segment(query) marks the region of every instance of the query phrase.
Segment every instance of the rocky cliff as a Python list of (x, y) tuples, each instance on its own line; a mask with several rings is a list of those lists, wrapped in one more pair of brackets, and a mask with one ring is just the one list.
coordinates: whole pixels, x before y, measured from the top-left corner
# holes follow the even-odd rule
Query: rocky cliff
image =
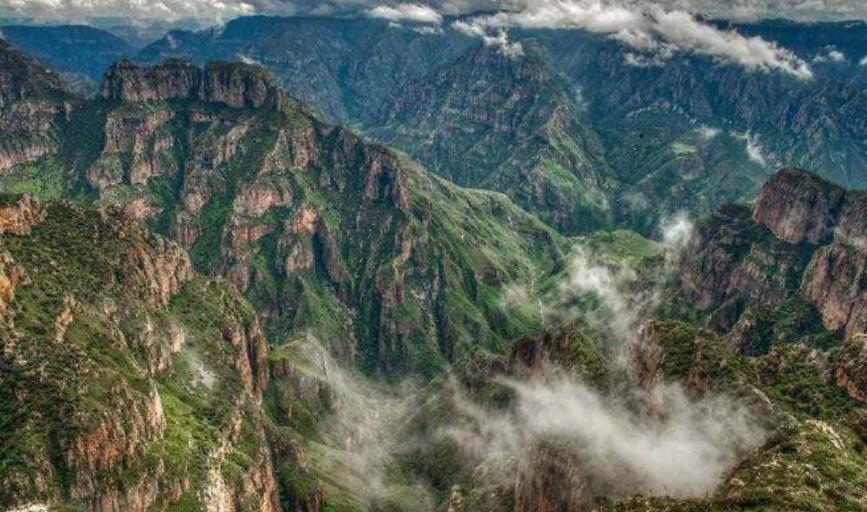
[(148, 234), (116, 212), (99, 213), (63, 203), (40, 204), (38, 217), (22, 214), (37, 207), (26, 198), (5, 198), (0, 217), (28, 217), (27, 229), (4, 230), (0, 240), (3, 262), (0, 279), (2, 335), (0, 341), (2, 432), (0, 436), (0, 507), (14, 509), (21, 507), (77, 508), (107, 512), (165, 510), (175, 505), (215, 511), (252, 510), (271, 512), (280, 508), (259, 405), (267, 379), (268, 345), (248, 304), (224, 286), (194, 275), (185, 253), (175, 245)]
[[(736, 343), (749, 350), (773, 342), (772, 338), (785, 338), (789, 341), (819, 333), (821, 329), (838, 332), (847, 338), (864, 332), (867, 327), (864, 311), (867, 288), (865, 277), (865, 254), (864, 193), (845, 190), (800, 170), (784, 169), (775, 174), (764, 186), (752, 211), (742, 207), (725, 207), (700, 226), (696, 237), (681, 263), (681, 288), (688, 301), (699, 310), (711, 313), (710, 325), (719, 331), (732, 333)], [(781, 325), (784, 316), (789, 333), (770, 333), (771, 324)]]
[(845, 197), (845, 190), (829, 183), (805, 171), (794, 169), (783, 169), (772, 176), (759, 193), (752, 215), (753, 220), (771, 230), (776, 237), (791, 244), (806, 242), (814, 245), (828, 242), (833, 238)]
[(126, 211), (189, 250), (193, 266), (203, 273), (227, 276), (260, 310), (266, 330), (276, 338), (312, 329), (347, 358), (390, 373), (418, 369), (432, 373), (473, 345), (497, 346), (535, 322), (531, 319), (502, 317), (497, 299), (501, 285), (515, 281), (528, 282), (554, 270), (565, 244), (562, 238), (498, 194), (463, 190), (437, 178), (399, 153), (367, 142), (345, 128), (325, 125), (305, 108), (287, 99), (262, 69), (250, 65), (213, 63), (202, 69), (185, 62), (171, 61), (151, 68), (120, 62), (107, 71), (100, 100), (83, 109), (99, 134), (82, 143), (69, 160), (76, 161), (84, 191), (102, 204), (123, 204)]
[(4, 174), (21, 165), (35, 162), (41, 158), (59, 152), (59, 126), (65, 118), (73, 99), (58, 76), (0, 39), (0, 135), (0, 174)]
[(608, 226), (612, 216), (609, 195), (613, 187), (600, 143), (566, 85), (545, 62), (537, 48), (520, 55), (506, 55), (497, 48), (479, 45), (468, 50), (456, 60), (396, 89), (381, 107), (377, 118), (369, 123), (368, 130), (374, 137), (407, 151), (437, 173), (461, 185), (494, 190), (504, 193), (525, 209), (534, 213), (563, 233), (574, 234)]
[(285, 108), (288, 100), (282, 90), (275, 85), (263, 68), (236, 63), (211, 62), (203, 70), (186, 61), (170, 60), (152, 67), (140, 67), (127, 61), (120, 61), (107, 69), (101, 87), (101, 96), (110, 101), (132, 102), (183, 100), (222, 104), (236, 108), (267, 108), (279, 111)]

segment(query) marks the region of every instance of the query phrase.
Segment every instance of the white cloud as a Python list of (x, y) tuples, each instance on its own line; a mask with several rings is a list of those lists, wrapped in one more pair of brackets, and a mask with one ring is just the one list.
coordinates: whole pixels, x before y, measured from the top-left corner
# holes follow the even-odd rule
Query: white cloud
[(482, 16), (459, 22), (464, 32), (482, 35), (511, 27), (534, 28), (577, 28), (608, 35), (643, 53), (627, 57), (629, 64), (646, 65), (654, 63), (654, 59), (667, 59), (679, 51), (711, 57), (719, 61), (737, 64), (753, 70), (780, 71), (801, 79), (811, 79), (812, 75), (809, 65), (790, 51), (762, 38), (744, 36), (735, 31), (721, 30), (697, 19), (687, 11), (666, 9), (657, 4), (645, 4), (629, 3), (624, 0), (541, 0), (525, 5), (522, 9)]
[(845, 54), (835, 48), (832, 46), (826, 48), (826, 53), (818, 54), (813, 58), (813, 62), (821, 63), (832, 62), (844, 62), (846, 59)]
[(417, 33), (424, 35), (437, 35), (443, 33), (443, 29), (439, 26), (434, 26), (426, 25), (424, 26), (418, 26), (413, 28), (412, 30)]
[(823, 21), (836, 20), (867, 19), (867, 3), (860, 0), (697, 0), (657, 0), (668, 6), (682, 9), (697, 13), (710, 18), (722, 18), (740, 21), (753, 21), (761, 19), (783, 18), (798, 21)]
[(15, 16), (30, 17), (42, 21), (84, 22), (91, 18), (104, 17), (120, 17), (141, 20), (151, 20), (163, 22), (170, 22), (186, 19), (192, 19), (215, 23), (220, 23), (239, 16), (257, 13), (256, 5), (247, 0), (15, 0), (7, 1), (0, 0), (0, 16)]
[(441, 24), (443, 20), (443, 16), (434, 9), (429, 6), (415, 3), (402, 3), (394, 6), (382, 5), (375, 7), (368, 12), (369, 17), (385, 19), (396, 22), (426, 23), (433, 24)]
[(459, 20), (452, 24), (452, 28), (468, 36), (480, 38), (486, 46), (493, 47), (498, 47), (503, 54), (508, 56), (515, 57), (523, 54), (523, 48), (519, 42), (511, 42), (505, 29), (501, 28), (497, 29), (494, 33), (490, 33), (485, 28), (475, 24)]
[(664, 65), (665, 61), (657, 56), (651, 56), (630, 52), (624, 53), (624, 62), (628, 65), (636, 67), (658, 67)]
[(697, 130), (704, 140), (711, 140), (717, 137), (721, 133), (720, 129), (705, 125), (701, 125)]
[(747, 141), (747, 153), (750, 159), (755, 162), (762, 166), (766, 166), (767, 164), (766, 160), (762, 152), (762, 147), (758, 144), (757, 140), (753, 138), (749, 138)]
[(758, 137), (750, 133), (732, 133), (735, 137), (739, 138), (745, 142), (745, 150), (750, 160), (762, 166), (768, 166), (768, 160), (764, 154), (764, 150), (759, 141)]
[(239, 60), (245, 64), (253, 65), (257, 65), (261, 66), (262, 65), (260, 61), (259, 61), (254, 58), (242, 54), (238, 54), (237, 57)]
[(681, 212), (670, 217), (662, 219), (660, 226), (660, 230), (662, 234), (662, 241), (668, 247), (678, 252), (684, 250), (693, 238), (695, 225), (686, 213)]
[(867, 66), (867, 56), (865, 56), (859, 61), (859, 65), (862, 66)]
[[(743, 455), (763, 442), (768, 434), (751, 411), (722, 396), (707, 396), (697, 400), (689, 398), (680, 386), (663, 384), (649, 392), (638, 390), (625, 391), (622, 396), (613, 396), (594, 389), (577, 380), (564, 377), (547, 381), (533, 380), (528, 382), (500, 381), (516, 393), (515, 410), (497, 411), (486, 409), (459, 395), (453, 398), (460, 413), (459, 418), (447, 432), (471, 458), (488, 467), (505, 466), (502, 477), (512, 480), (521, 477), (507, 464), (484, 464), (489, 461), (522, 461), (523, 466), (546, 465), (545, 452), (538, 452), (540, 443), (557, 443), (559, 464), (566, 460), (574, 481), (557, 482), (590, 503), (600, 495), (614, 499), (637, 494), (674, 496), (679, 498), (704, 496), (711, 492)], [(654, 401), (662, 406), (659, 416), (641, 414), (634, 403)]]
[[(465, 15), (482, 12), (502, 11), (515, 13), (525, 11), (540, 3), (539, 0), (420, 0), (416, 3), (404, 3), (392, 0), (0, 0), (0, 16), (19, 17), (33, 17), (43, 21), (84, 22), (93, 17), (115, 16), (135, 20), (144, 19), (166, 21), (193, 19), (207, 23), (222, 22), (237, 16), (249, 14), (306, 15), (322, 16), (337, 15), (364, 15), (377, 8), (400, 13), (404, 5), (415, 6), (418, 12), (429, 10), (424, 16), (429, 17), (431, 12), (443, 15)], [(616, 23), (619, 15), (627, 19), (653, 5), (669, 11), (684, 11), (708, 18), (718, 18), (746, 21), (769, 18), (782, 18), (803, 21), (853, 19), (867, 20), (867, 2), (861, 0), (619, 0), (620, 11), (607, 9), (593, 21), (600, 30), (606, 23)], [(576, 11), (568, 0), (541, 0), (542, 4), (562, 4), (561, 12)], [(590, 5), (598, 4), (601, 10), (611, 2), (600, 0), (583, 2)]]

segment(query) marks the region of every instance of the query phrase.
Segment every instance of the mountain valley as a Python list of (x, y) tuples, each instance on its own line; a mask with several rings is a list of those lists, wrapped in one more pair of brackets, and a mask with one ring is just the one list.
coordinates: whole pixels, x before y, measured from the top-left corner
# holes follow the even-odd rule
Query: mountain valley
[[(689, 54), (645, 66), (626, 63), (626, 43), (583, 30), (515, 28), (495, 44), (453, 27), (468, 15), (428, 24), (374, 17), (242, 16), (214, 29), (172, 32), (145, 46), (93, 28), (2, 26), (0, 59), (0, 510), (12, 512), (69, 511), (346, 512), (867, 511), (867, 211), (863, 73), (838, 61), (812, 61), (811, 81)], [(777, 39), (806, 59), (827, 54), (832, 43), (850, 59), (863, 49), (863, 22), (816, 24), (806, 39), (804, 25), (775, 21), (732, 24), (713, 25)]]

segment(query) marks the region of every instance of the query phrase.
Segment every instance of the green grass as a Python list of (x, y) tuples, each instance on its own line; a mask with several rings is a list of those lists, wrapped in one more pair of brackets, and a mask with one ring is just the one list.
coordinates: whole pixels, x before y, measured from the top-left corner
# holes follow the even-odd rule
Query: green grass
[(47, 157), (34, 164), (14, 169), (11, 173), (0, 176), (0, 191), (17, 194), (25, 193), (37, 199), (44, 200), (57, 199), (63, 196), (68, 186), (68, 180), (61, 163), (56, 157)]

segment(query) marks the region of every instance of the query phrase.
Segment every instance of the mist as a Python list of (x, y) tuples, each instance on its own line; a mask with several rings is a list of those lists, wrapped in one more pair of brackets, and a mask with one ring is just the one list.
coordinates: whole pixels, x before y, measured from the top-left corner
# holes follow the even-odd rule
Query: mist
[[(374, 509), (412, 510), (416, 511), (433, 510), (433, 498), (427, 485), (420, 480), (395, 482), (389, 475), (397, 456), (408, 450), (406, 428), (422, 399), (421, 388), (416, 382), (408, 380), (399, 385), (391, 385), (374, 380), (342, 365), (315, 336), (309, 334), (295, 342), (299, 359), (306, 379), (326, 385), (330, 413), (320, 421), (312, 454), (307, 455), (318, 469), (328, 475), (334, 485), (343, 492), (353, 496)], [(407, 502), (407, 495), (413, 498)]]
[[(638, 332), (660, 302), (662, 279), (645, 286), (633, 267), (602, 260), (587, 247), (579, 244), (570, 257), (568, 268), (546, 300), (547, 315), (577, 319), (591, 331), (603, 334), (614, 380), (601, 387), (588, 384), (567, 369), (548, 368), (542, 376), (524, 381), (504, 377), (497, 382), (511, 391), (514, 398), (507, 409), (491, 407), (459, 393), (455, 401), (462, 421), (446, 430), (476, 464), (501, 468), (500, 477), (522, 489), (521, 476), (553, 471), (560, 476), (559, 499), (589, 505), (598, 497), (615, 499), (636, 495), (693, 498), (709, 495), (744, 455), (764, 442), (768, 435), (760, 418), (733, 398), (713, 393), (695, 395), (678, 384), (655, 379), (650, 388), (640, 385), (630, 357), (637, 345), (644, 343)], [(662, 220), (658, 230), (665, 257), (658, 272), (672, 274), (682, 250), (687, 247), (694, 233), (694, 223), (683, 213)], [(512, 303), (532, 295), (523, 290), (508, 290)], [(517, 470), (506, 461), (519, 461)]]
[[(595, 389), (576, 378), (562, 375), (550, 381), (534, 380), (527, 382), (504, 380), (500, 382), (515, 392), (515, 405), (506, 411), (492, 410), (466, 399), (461, 400), (459, 408), (464, 421), (447, 432), (465, 451), (468, 457), (482, 464), (492, 460), (516, 460), (526, 467), (544, 468), (551, 450), (539, 451), (540, 446), (556, 446), (556, 459), (563, 460), (578, 471), (574, 481), (561, 482), (561, 492), (582, 495), (582, 502), (587, 503), (599, 496), (614, 499), (640, 494), (648, 496), (701, 497), (710, 494), (743, 455), (763, 442), (767, 435), (759, 420), (749, 411), (726, 397), (709, 395), (698, 399), (691, 398), (679, 385), (664, 385), (654, 390), (654, 401), (661, 404), (661, 415), (648, 414), (635, 407), (635, 400), (650, 400), (649, 394), (634, 390), (627, 398)], [(516, 472), (504, 469), (502, 478), (513, 478)]]
[[(615, 500), (636, 495), (693, 498), (711, 495), (735, 464), (769, 435), (752, 411), (726, 395), (712, 393), (696, 394), (676, 383), (655, 379), (641, 385), (629, 357), (642, 342), (640, 330), (660, 303), (662, 278), (648, 283), (632, 265), (608, 261), (585, 243), (577, 242), (564, 271), (546, 293), (513, 285), (503, 290), (503, 308), (532, 307), (551, 325), (578, 320), (606, 352), (611, 382), (585, 382), (576, 371), (552, 365), (528, 378), (509, 371), (482, 377), (509, 397), (506, 403), (493, 403), (464, 387), (455, 372), (443, 382), (384, 384), (341, 367), (312, 336), (300, 346), (309, 374), (327, 383), (333, 403), (332, 413), (321, 422), (315, 453), (317, 466), (335, 479), (333, 484), (357, 496), (374, 509), (425, 511), (438, 509), (430, 474), (418, 473), (395, 481), (393, 470), (400, 460), (416, 460), (446, 438), (459, 449), (461, 475), (433, 475), (437, 480), (457, 482), (471, 488), (498, 488), (514, 494), (516, 500), (551, 499), (575, 504), (576, 510), (586, 510), (600, 499)], [(658, 230), (661, 255), (656, 273), (671, 274), (681, 252), (693, 238), (693, 222), (680, 213), (663, 220)], [(427, 427), (415, 428), (420, 416)]]

